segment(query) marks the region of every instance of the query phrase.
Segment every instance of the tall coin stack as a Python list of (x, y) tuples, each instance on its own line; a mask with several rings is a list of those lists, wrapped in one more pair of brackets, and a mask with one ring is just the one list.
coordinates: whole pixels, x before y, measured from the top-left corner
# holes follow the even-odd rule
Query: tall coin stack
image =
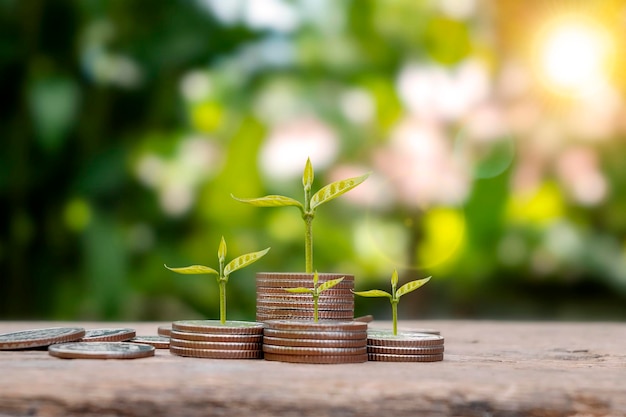
[(369, 330), (367, 338), (367, 344), (368, 360), (373, 361), (396, 362), (429, 362), (442, 361), (444, 354), (444, 339), (441, 335), (427, 333), (404, 331), (394, 335), (392, 331), (382, 330)]
[(236, 321), (227, 321), (226, 326), (216, 320), (187, 320), (173, 322), (170, 339), (170, 352), (174, 355), (201, 358), (224, 359), (262, 359), (263, 323)]
[[(313, 299), (311, 295), (300, 293), (296, 294), (285, 291), (285, 288), (294, 288), (298, 287), (313, 288), (313, 274), (301, 273), (256, 273), (256, 320), (260, 322), (271, 320), (291, 319), (298, 320), (312, 320), (314, 316)], [(352, 292), (354, 288), (354, 275), (319, 273), (318, 285), (330, 280), (344, 277), (344, 280), (335, 286), (321, 293), (318, 302), (318, 312), (320, 320), (352, 320), (354, 316), (354, 296)]]
[(263, 350), (265, 360), (298, 363), (325, 364), (359, 363), (368, 361), (367, 348), (367, 323), (354, 321), (321, 321), (317, 322), (292, 320), (270, 320), (265, 323)]

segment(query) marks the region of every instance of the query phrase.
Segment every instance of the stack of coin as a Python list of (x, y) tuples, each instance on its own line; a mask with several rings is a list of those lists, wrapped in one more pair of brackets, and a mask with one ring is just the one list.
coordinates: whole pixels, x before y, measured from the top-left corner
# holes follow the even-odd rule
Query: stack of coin
[[(256, 273), (256, 320), (262, 322), (269, 320), (291, 319), (296, 320), (304, 320), (313, 319), (314, 315), (313, 299), (312, 295), (304, 293), (291, 293), (284, 289), (298, 287), (313, 288), (313, 274), (299, 273)], [(352, 320), (354, 313), (354, 296), (352, 292), (354, 288), (354, 275), (332, 274), (319, 274), (318, 286), (327, 281), (343, 277), (343, 281), (331, 288), (322, 292), (318, 300), (318, 317), (322, 320)]]
[(175, 355), (200, 358), (227, 359), (257, 359), (262, 358), (263, 323), (236, 321), (228, 321), (224, 324), (217, 320), (186, 320), (173, 322), (170, 341), (170, 352)]
[(392, 331), (380, 330), (369, 330), (367, 338), (367, 344), (368, 360), (373, 361), (398, 362), (433, 362), (443, 360), (444, 352), (444, 338), (436, 334), (411, 331), (403, 331), (394, 336)]
[(367, 323), (354, 321), (321, 321), (317, 322), (298, 320), (272, 320), (266, 322), (266, 327), (264, 331), (263, 346), (265, 360), (298, 363), (325, 364), (358, 363), (367, 362)]

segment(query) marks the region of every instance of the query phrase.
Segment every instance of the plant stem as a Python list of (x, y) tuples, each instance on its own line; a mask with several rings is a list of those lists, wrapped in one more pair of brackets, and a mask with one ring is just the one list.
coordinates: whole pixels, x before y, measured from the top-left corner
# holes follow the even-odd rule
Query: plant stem
[(393, 331), (393, 335), (396, 336), (397, 334), (397, 308), (398, 302), (397, 300), (393, 300), (391, 301), (392, 309), (392, 313)]
[(304, 215), (305, 227), (305, 273), (312, 273), (313, 269), (312, 236), (312, 224), (313, 216), (309, 215)]
[(225, 324), (226, 322), (226, 281), (220, 278), (219, 285), (220, 308), (220, 320), (221, 324)]
[(318, 306), (319, 294), (313, 294), (314, 308), (314, 322), (318, 323)]

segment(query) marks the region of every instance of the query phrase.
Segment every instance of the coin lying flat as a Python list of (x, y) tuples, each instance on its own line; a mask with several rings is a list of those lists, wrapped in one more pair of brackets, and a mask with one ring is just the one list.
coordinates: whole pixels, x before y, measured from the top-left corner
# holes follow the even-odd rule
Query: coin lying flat
[(262, 350), (228, 350), (206, 349), (197, 349), (173, 346), (170, 346), (170, 352), (175, 355), (182, 356), (199, 358), (220, 359), (260, 359), (262, 356)]
[(287, 338), (264, 336), (264, 344), (278, 346), (303, 347), (314, 347), (321, 348), (325, 347), (342, 348), (353, 348), (366, 346), (366, 338), (364, 337), (360, 339), (314, 339), (305, 339)]
[(32, 329), (2, 334), (0, 334), (0, 350), (9, 350), (42, 347), (48, 346), (57, 343), (69, 342), (79, 340), (85, 335), (85, 329), (76, 327), (53, 327), (55, 328)]
[(131, 343), (135, 343), (151, 345), (157, 349), (168, 349), (170, 345), (170, 338), (165, 336), (136, 336), (130, 340)]
[[(298, 272), (286, 272), (282, 273), (274, 272), (258, 272), (256, 275), (256, 279), (262, 279), (279, 281), (283, 280), (292, 279), (299, 279), (313, 281), (314, 274), (310, 273)], [(336, 279), (339, 278), (344, 277), (344, 280), (354, 280), (354, 275), (350, 274), (332, 273), (322, 273), (318, 275), (319, 281)]]
[(195, 341), (218, 342), (245, 343), (261, 343), (263, 339), (263, 334), (218, 334), (186, 332), (174, 330), (171, 333), (171, 337), (181, 340)]
[(424, 333), (403, 331), (394, 336), (391, 331), (379, 330), (368, 330), (368, 345), (382, 346), (415, 347), (425, 346), (444, 345), (444, 340), (443, 336)]
[(293, 320), (271, 320), (266, 323), (267, 329), (288, 330), (321, 331), (366, 331), (368, 326), (366, 322), (346, 321), (341, 321), (333, 320), (314, 322), (310, 320), (309, 321)]
[(172, 330), (188, 332), (219, 334), (263, 334), (264, 323), (240, 321), (227, 321), (224, 325), (218, 320), (183, 320), (181, 321), (176, 321), (172, 323)]
[[(267, 287), (257, 286), (257, 299), (268, 297), (274, 298), (275, 297), (290, 297), (301, 298), (306, 297), (310, 299), (311, 295), (307, 294), (291, 293), (285, 290), (284, 287)], [(320, 300), (327, 297), (332, 298), (341, 298), (354, 299), (354, 295), (349, 288), (343, 288), (337, 289), (333, 287), (322, 292), (320, 296)]]
[(258, 342), (257, 343), (235, 342), (217, 342), (185, 340), (172, 338), (170, 341), (170, 347), (178, 347), (194, 349), (219, 350), (254, 350), (258, 351), (261, 350), (262, 344)]
[(334, 355), (336, 356), (326, 355), (309, 356), (301, 355), (290, 355), (266, 353), (264, 355), (264, 360), (296, 363), (319, 364), (335, 364), (358, 363), (366, 362), (368, 358), (367, 354), (351, 355)]
[[(281, 280), (279, 281), (270, 279), (268, 280), (257, 279), (256, 284), (257, 288), (294, 288), (296, 287), (313, 288), (313, 282), (308, 280)], [(332, 287), (332, 289), (354, 289), (354, 281), (348, 281), (344, 280)], [(325, 282), (320, 280), (317, 285), (320, 285)]]
[(350, 331), (330, 331), (320, 330), (316, 331), (294, 330), (282, 330), (268, 328), (264, 330), (264, 337), (273, 337), (287, 339), (305, 339), (322, 340), (326, 339), (337, 340), (367, 340), (367, 334), (366, 330)]
[[(313, 322), (314, 315), (312, 311), (298, 310), (283, 310), (268, 312), (265, 310), (257, 310), (256, 316), (256, 320), (260, 322), (266, 322), (272, 320), (286, 320), (309, 321)], [(336, 321), (339, 320), (348, 321), (352, 320), (354, 313), (351, 311), (318, 311), (318, 316), (320, 320), (332, 320)]]
[(368, 345), (367, 349), (368, 353), (392, 354), (397, 355), (421, 355), (442, 354), (444, 351), (444, 345), (436, 346), (414, 347), (381, 346)]
[(263, 353), (270, 353), (286, 355), (313, 356), (321, 355), (326, 356), (358, 355), (362, 355), (367, 353), (367, 348), (364, 344), (362, 347), (350, 348), (326, 347), (302, 347), (284, 346), (272, 345), (263, 343)]
[(124, 342), (74, 342), (70, 343), (57, 344), (49, 346), (48, 351), (51, 356), (67, 359), (130, 359), (154, 356), (155, 348), (149, 345)]
[(431, 362), (442, 361), (444, 356), (443, 353), (439, 354), (428, 354), (408, 355), (394, 354), (372, 353), (368, 353), (368, 360), (371, 361), (398, 362)]
[(80, 340), (83, 342), (102, 342), (106, 341), (110, 342), (125, 341), (129, 340), (136, 336), (135, 330), (130, 328), (103, 328), (99, 329), (87, 329), (85, 332), (85, 336)]
[(164, 325), (158, 327), (157, 332), (158, 335), (161, 336), (169, 337), (171, 333), (171, 325)]
[[(257, 307), (264, 307), (270, 309), (278, 309), (282, 308), (289, 309), (303, 309), (312, 310), (314, 306), (313, 299), (309, 300), (295, 300), (291, 301), (277, 300), (257, 300), (256, 303)], [(324, 309), (333, 310), (348, 310), (352, 311), (354, 307), (354, 303), (353, 300), (344, 301), (342, 300), (331, 299), (329, 300), (321, 300), (317, 303), (320, 310)]]

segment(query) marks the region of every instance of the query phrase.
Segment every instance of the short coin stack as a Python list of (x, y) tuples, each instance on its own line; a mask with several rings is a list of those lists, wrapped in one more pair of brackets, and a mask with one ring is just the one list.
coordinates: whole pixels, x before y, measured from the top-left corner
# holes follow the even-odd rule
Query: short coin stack
[(227, 321), (225, 325), (216, 320), (185, 320), (173, 322), (170, 341), (170, 352), (175, 355), (200, 358), (225, 359), (257, 359), (262, 358), (263, 323), (236, 321)]
[[(304, 273), (260, 273), (256, 274), (256, 321), (288, 319), (300, 320), (313, 319), (314, 315), (313, 300), (311, 295), (304, 293), (292, 293), (285, 291), (285, 288), (294, 288), (298, 287), (313, 288), (313, 275)], [(352, 320), (354, 313), (354, 296), (352, 292), (354, 288), (354, 276), (345, 274), (326, 274), (319, 274), (318, 285), (330, 280), (344, 277), (343, 281), (331, 288), (321, 293), (318, 302), (318, 312), (320, 320)]]
[(392, 331), (380, 330), (369, 330), (367, 338), (367, 344), (368, 360), (373, 361), (396, 362), (429, 362), (442, 361), (444, 354), (444, 339), (441, 335), (411, 331), (405, 331), (399, 332), (394, 336)]
[(263, 348), (265, 360), (298, 363), (323, 364), (358, 363), (367, 362), (367, 323), (354, 321), (321, 321), (317, 322), (297, 320), (272, 320), (267, 322), (264, 333)]

